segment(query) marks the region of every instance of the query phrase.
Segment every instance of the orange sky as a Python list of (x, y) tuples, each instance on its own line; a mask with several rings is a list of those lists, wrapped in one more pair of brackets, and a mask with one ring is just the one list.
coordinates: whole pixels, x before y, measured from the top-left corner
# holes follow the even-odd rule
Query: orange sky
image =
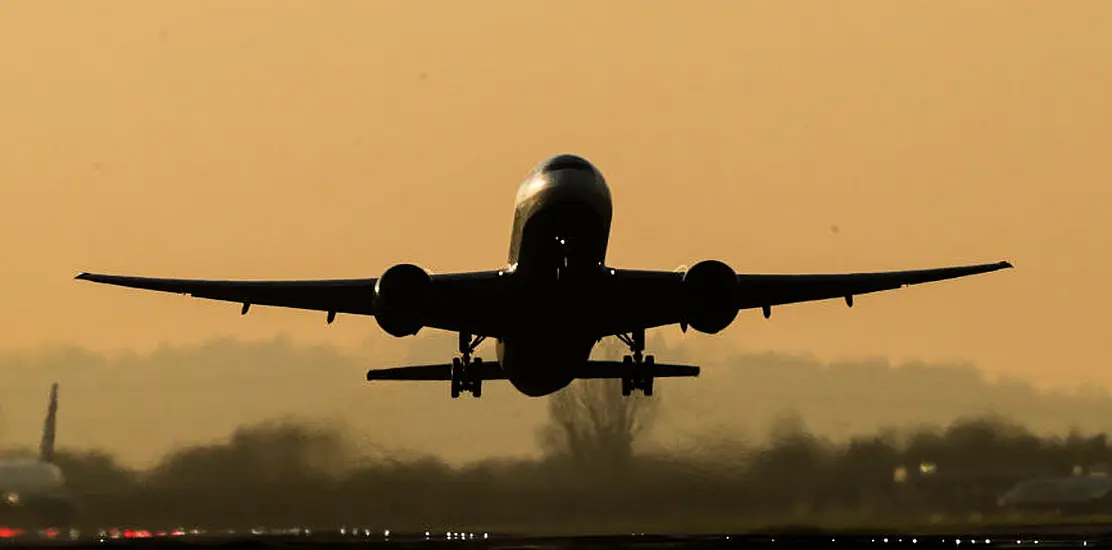
[(748, 311), (721, 337), (745, 348), (803, 351), (830, 358), (860, 356), (970, 360), (992, 373), (1010, 373), (1054, 385), (1112, 381), (1108, 236), (1112, 229), (1112, 4), (1106, 2), (697, 2), (693, 3), (609, 2), (160, 2), (8, 2), (0, 8), (0, 282), (0, 349), (25, 349), (54, 343), (79, 344), (96, 350), (151, 349), (160, 342), (189, 343), (220, 336), (261, 338), (284, 332), (299, 340), (350, 345), (385, 337), (370, 318), (342, 317), (329, 327), (321, 314), (262, 308), (240, 318), (238, 306), (73, 282), (79, 270), (176, 277), (307, 278), (375, 276), (394, 263), (411, 260), (438, 272), (495, 267), (505, 260), (516, 184), (535, 163), (555, 153), (579, 153), (596, 163), (611, 184), (616, 207), (609, 259), (616, 266), (669, 269), (705, 258), (722, 258), (741, 272), (822, 272), (916, 268), (1010, 259), (1016, 270), (859, 298), (851, 311), (839, 301), (777, 308), (770, 320)]

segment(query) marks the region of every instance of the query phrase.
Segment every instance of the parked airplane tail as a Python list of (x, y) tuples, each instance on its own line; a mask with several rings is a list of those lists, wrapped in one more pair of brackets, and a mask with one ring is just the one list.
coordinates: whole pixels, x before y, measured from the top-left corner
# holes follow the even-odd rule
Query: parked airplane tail
[(55, 451), (56, 419), (58, 404), (58, 383), (53, 383), (51, 388), (48, 407), (43, 429), (42, 438), (40, 446), (40, 461), (45, 462), (53, 462)]

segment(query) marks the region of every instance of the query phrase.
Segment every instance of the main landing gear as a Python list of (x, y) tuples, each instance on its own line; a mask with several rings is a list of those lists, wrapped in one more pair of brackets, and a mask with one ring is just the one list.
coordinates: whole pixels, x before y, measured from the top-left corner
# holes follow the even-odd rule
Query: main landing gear
[(459, 336), (459, 351), (461, 355), (452, 359), (451, 384), (451, 398), (458, 398), (462, 392), (470, 392), (476, 399), (482, 396), (482, 358), (476, 357), (472, 360), (471, 354), (486, 337), (481, 335), (473, 340), (470, 334), (461, 332)]
[(645, 329), (639, 329), (628, 335), (618, 333), (617, 338), (630, 347), (632, 354), (623, 356), (622, 396), (630, 396), (634, 390), (640, 390), (646, 396), (652, 396), (654, 378), (652, 373), (655, 365), (655, 359), (653, 355), (643, 355), (645, 344)]

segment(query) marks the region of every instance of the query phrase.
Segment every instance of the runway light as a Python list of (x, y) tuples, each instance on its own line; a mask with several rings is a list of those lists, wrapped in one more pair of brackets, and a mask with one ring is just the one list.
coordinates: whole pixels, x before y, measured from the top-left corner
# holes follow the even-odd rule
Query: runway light
[(390, 530), (388, 529), (387, 528), (384, 532), (384, 536), (387, 537), (391, 536), (390, 535)]
[(915, 538), (913, 538), (912, 541), (913, 544), (917, 544), (917, 539)]

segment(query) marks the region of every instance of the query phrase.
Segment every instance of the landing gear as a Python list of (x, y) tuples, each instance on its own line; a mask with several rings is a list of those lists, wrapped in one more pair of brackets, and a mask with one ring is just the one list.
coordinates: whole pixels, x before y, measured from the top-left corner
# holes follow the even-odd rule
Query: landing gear
[(451, 398), (458, 398), (462, 392), (470, 392), (476, 399), (482, 396), (482, 359), (477, 357), (472, 360), (471, 354), (486, 337), (481, 335), (473, 340), (470, 334), (461, 332), (459, 336), (459, 351), (461, 355), (452, 359), (451, 388)]
[(623, 396), (630, 396), (634, 390), (640, 390), (646, 396), (653, 396), (653, 390), (655, 358), (651, 355), (643, 355), (645, 344), (645, 332), (642, 328), (635, 331), (630, 335), (622, 334), (616, 335), (620, 340), (631, 348), (632, 355), (623, 356), (623, 368), (624, 372), (621, 382)]

